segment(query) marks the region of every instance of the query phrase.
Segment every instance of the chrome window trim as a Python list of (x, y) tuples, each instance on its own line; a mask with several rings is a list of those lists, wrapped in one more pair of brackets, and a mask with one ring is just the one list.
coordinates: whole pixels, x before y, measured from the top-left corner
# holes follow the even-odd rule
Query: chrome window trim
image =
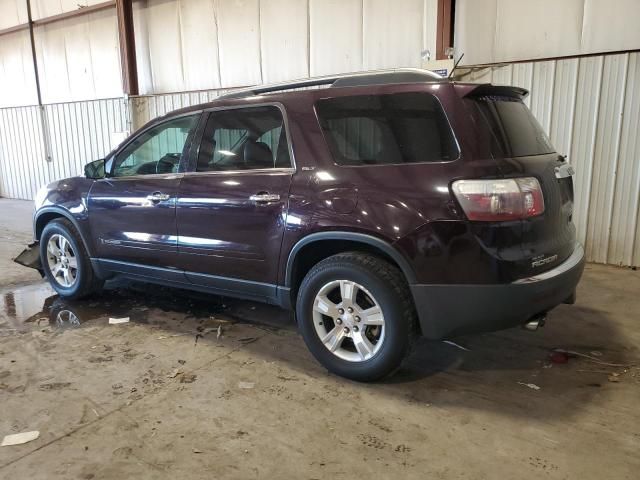
[(278, 168), (264, 168), (256, 169), (234, 170), (200, 171), (202, 172), (194, 171), (184, 172), (184, 176), (217, 175), (230, 175), (253, 174), (263, 174), (267, 173), (286, 174), (291, 174), (295, 173), (295, 168), (284, 168), (280, 167)]

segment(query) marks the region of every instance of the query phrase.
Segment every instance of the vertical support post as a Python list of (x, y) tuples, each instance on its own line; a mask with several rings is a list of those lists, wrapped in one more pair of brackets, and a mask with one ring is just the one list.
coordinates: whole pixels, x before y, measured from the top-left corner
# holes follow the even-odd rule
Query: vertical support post
[(454, 8), (455, 0), (438, 0), (437, 13), (437, 27), (436, 50), (436, 59), (439, 60), (448, 58), (445, 52), (447, 48), (453, 46), (453, 32)]
[(119, 41), (121, 65), (123, 90), (126, 95), (138, 95), (139, 93), (135, 47), (134, 29), (132, 7), (132, 0), (116, 0), (116, 6), (118, 25)]
[(31, 0), (26, 0), (26, 4), (28, 20), (28, 24), (32, 57), (34, 72), (39, 112), (39, 118), (43, 137), (43, 141), (45, 153), (45, 158), (48, 163), (52, 161), (51, 143), (50, 140), (49, 129), (46, 120), (46, 115), (44, 106), (42, 100), (41, 90), (38, 65), (35, 45), (34, 32), (34, 27), (31, 8)]
[(34, 32), (30, 0), (26, 0), (27, 13), (28, 17), (28, 24), (30, 37), (30, 41), (35, 78), (36, 87), (37, 93), (38, 105), (42, 107), (42, 101), (40, 85), (39, 76), (38, 65), (35, 46), (34, 36)]

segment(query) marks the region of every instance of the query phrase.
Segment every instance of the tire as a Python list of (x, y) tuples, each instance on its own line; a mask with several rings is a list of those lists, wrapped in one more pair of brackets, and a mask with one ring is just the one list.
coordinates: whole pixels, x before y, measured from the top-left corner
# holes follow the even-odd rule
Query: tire
[[(390, 375), (398, 369), (404, 359), (409, 353), (416, 336), (416, 312), (406, 281), (400, 270), (384, 260), (374, 256), (357, 252), (348, 252), (334, 255), (316, 264), (304, 278), (298, 292), (296, 310), (299, 327), (306, 344), (316, 359), (332, 373), (357, 381), (375, 381)], [(381, 316), (376, 311), (376, 306), (381, 310)]]
[[(44, 227), (40, 240), (40, 255), (42, 267), (46, 277), (53, 289), (62, 297), (72, 299), (80, 299), (101, 289), (104, 282), (95, 275), (87, 252), (79, 234), (73, 225), (69, 220), (57, 218), (51, 221)], [(69, 276), (65, 275), (65, 270), (69, 270)]]

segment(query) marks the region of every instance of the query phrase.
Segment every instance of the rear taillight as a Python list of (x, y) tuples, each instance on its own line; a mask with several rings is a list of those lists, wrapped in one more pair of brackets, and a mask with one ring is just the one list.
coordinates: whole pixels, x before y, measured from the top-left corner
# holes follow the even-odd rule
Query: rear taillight
[(537, 179), (532, 177), (522, 178), (483, 180), (459, 180), (452, 183), (452, 190), (470, 221), (503, 221), (527, 218), (542, 214), (544, 210), (544, 200), (541, 188)]

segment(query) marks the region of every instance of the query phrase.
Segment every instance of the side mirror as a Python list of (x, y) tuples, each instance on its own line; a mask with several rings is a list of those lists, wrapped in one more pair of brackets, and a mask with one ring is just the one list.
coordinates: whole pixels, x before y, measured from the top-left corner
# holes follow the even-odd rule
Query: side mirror
[(105, 177), (105, 159), (100, 159), (89, 163), (85, 165), (84, 170), (85, 177), (89, 179), (100, 179)]

